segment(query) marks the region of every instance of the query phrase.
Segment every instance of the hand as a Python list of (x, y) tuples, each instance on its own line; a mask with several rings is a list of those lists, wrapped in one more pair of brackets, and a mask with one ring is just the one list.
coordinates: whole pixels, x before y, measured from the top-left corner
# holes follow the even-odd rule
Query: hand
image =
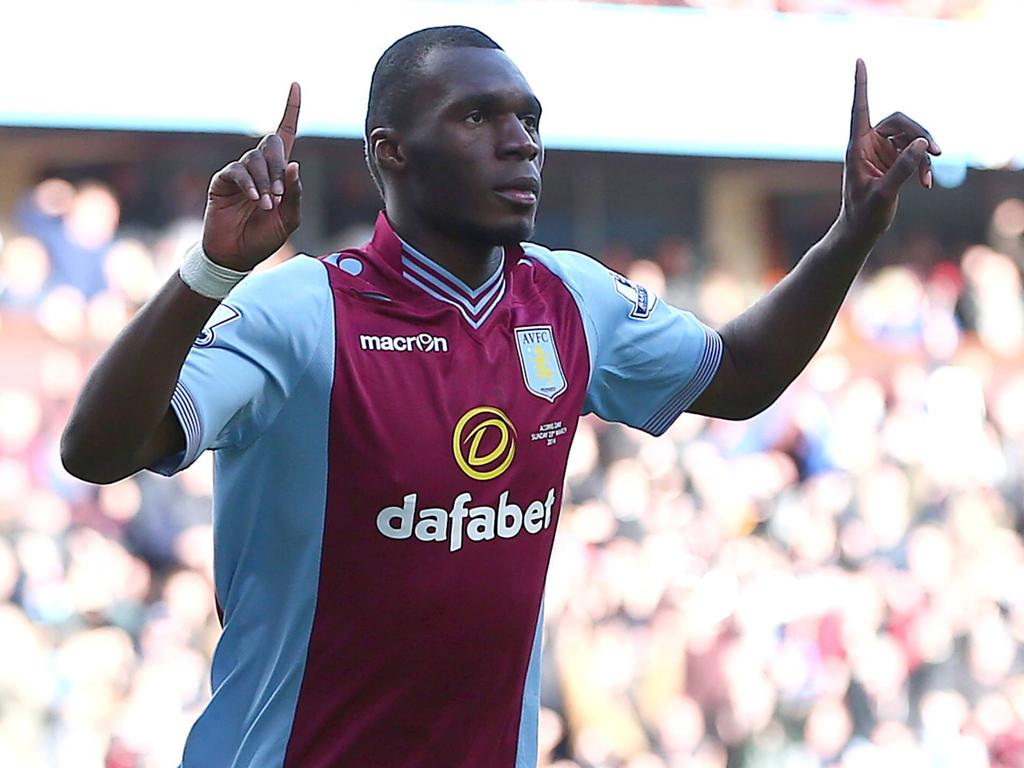
[(301, 187), (298, 163), (288, 161), (295, 140), (301, 97), (299, 83), (292, 83), (281, 123), (275, 133), (264, 136), (257, 146), (216, 173), (211, 180), (204, 220), (202, 240), (203, 248), (209, 258), (222, 266), (241, 271), (248, 271), (277, 251), (300, 224)]
[(896, 212), (899, 192), (904, 183), (916, 172), (922, 187), (932, 188), (932, 175), (929, 154), (938, 155), (941, 151), (929, 132), (916, 122), (897, 111), (872, 128), (869, 113), (866, 70), (863, 60), (857, 59), (850, 139), (845, 158), (841, 220), (849, 226), (853, 235), (873, 240), (889, 228)]

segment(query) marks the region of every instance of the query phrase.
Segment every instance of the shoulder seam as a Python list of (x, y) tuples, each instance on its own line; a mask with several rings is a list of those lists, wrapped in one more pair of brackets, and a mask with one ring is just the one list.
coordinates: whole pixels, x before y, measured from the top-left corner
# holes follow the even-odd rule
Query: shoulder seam
[[(580, 317), (583, 328), (585, 342), (589, 347), (589, 343), (586, 339), (588, 323), (594, 332), (593, 358), (589, 357), (591, 350), (587, 349), (589, 366), (587, 382), (587, 393), (593, 381), (598, 361), (598, 351), (601, 347), (601, 331), (588, 308), (584, 296), (568, 281), (560, 274), (556, 272), (541, 259), (526, 252), (526, 256), (535, 260), (550, 274), (552, 278), (558, 281), (570, 295)], [(557, 259), (556, 254), (561, 252), (545, 249), (553, 258)]]
[[(327, 282), (328, 294), (327, 306), (321, 314), (317, 331), (314, 335), (316, 340), (312, 343), (308, 358), (303, 365), (301, 371), (294, 380), (293, 391), (303, 382), (308, 373), (310, 367), (321, 342), (326, 324), (326, 318), (333, 302), (333, 293), (330, 289), (330, 278), (327, 272), (329, 268), (327, 263), (321, 259), (317, 259), (324, 269), (323, 280)], [(285, 408), (285, 404), (292, 398), (290, 392), (275, 415), (253, 439), (247, 442), (250, 445), (260, 439), (265, 433), (269, 431), (280, 417)]]
[[(542, 266), (570, 292), (574, 297), (577, 308), (581, 315), (586, 314), (590, 321), (591, 325), (594, 329), (596, 346), (600, 347), (600, 339), (601, 331), (590, 312), (583, 294), (560, 274), (557, 273), (541, 260), (534, 256), (527, 254), (541, 263)], [(560, 254), (567, 253), (586, 258), (591, 258), (574, 251), (557, 251), (546, 249), (552, 258), (558, 259)]]

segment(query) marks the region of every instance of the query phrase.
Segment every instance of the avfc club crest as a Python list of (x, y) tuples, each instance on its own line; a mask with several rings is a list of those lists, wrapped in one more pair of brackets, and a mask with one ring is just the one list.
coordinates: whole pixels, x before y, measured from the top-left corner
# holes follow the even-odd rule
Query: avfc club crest
[(633, 306), (628, 315), (633, 319), (642, 320), (648, 319), (656, 306), (657, 296), (643, 286), (630, 280), (615, 272), (610, 272), (617, 292), (621, 296)]
[(514, 332), (526, 388), (534, 395), (552, 402), (567, 389), (567, 382), (559, 358), (551, 325), (538, 325), (516, 328)]

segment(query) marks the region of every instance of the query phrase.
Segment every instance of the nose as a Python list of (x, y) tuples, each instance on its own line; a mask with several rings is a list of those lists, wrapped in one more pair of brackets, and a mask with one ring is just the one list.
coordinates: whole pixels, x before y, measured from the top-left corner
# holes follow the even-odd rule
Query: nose
[(519, 117), (513, 114), (507, 117), (503, 124), (499, 141), (498, 154), (502, 157), (520, 158), (532, 162), (539, 154), (540, 150), (539, 140), (525, 127)]

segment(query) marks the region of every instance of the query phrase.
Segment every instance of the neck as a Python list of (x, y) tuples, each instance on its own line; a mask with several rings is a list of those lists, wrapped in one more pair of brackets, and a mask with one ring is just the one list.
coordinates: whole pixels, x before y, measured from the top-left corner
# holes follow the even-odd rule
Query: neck
[(503, 250), (498, 246), (467, 242), (438, 231), (401, 215), (395, 215), (389, 209), (388, 214), (391, 225), (400, 238), (462, 281), (471, 288), (476, 288), (492, 276), (501, 263)]

